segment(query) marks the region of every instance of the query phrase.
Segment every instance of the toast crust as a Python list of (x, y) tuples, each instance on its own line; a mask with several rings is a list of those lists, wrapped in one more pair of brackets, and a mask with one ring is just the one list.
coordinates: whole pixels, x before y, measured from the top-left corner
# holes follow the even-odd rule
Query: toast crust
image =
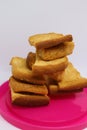
[(71, 40), (73, 40), (72, 35), (68, 34), (70, 35), (66, 35), (54, 33), (48, 33), (46, 34), (40, 34), (34, 35), (30, 37), (29, 38), (28, 40), (31, 45), (36, 47), (37, 49), (46, 48), (52, 47), (57, 45), (63, 42), (73, 41)]
[(32, 52), (29, 52), (27, 56), (26, 61), (27, 67), (31, 70), (32, 70), (32, 66), (35, 62), (36, 58), (36, 54)]

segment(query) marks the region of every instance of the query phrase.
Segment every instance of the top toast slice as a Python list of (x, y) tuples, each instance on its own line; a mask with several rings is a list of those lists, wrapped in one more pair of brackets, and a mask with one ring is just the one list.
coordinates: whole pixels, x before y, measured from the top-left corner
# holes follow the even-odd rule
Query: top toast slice
[(54, 33), (48, 33), (46, 34), (39, 34), (31, 36), (30, 36), (28, 40), (31, 45), (36, 47), (37, 49), (46, 48), (52, 47), (57, 45), (63, 42), (65, 42), (72, 41), (73, 37), (72, 39), (72, 35), (68, 34), (70, 35), (66, 35)]
[(71, 65), (73, 64), (69, 62), (69, 63), (63, 74), (62, 80), (59, 82), (58, 81), (59, 90), (73, 90), (82, 88), (86, 87), (87, 83), (87, 79), (81, 76), (77, 69), (75, 69), (73, 65)]

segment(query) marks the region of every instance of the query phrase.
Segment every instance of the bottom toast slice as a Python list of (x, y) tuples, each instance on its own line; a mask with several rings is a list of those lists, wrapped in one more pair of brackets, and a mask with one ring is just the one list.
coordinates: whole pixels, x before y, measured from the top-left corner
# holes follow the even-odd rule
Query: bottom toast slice
[(87, 79), (81, 76), (79, 72), (78, 73), (78, 69), (77, 71), (72, 64), (72, 63), (69, 62), (68, 66), (67, 67), (64, 72), (62, 80), (59, 82), (58, 81), (58, 86), (59, 90), (73, 90), (82, 88), (86, 87), (87, 83)]
[(50, 100), (48, 96), (46, 95), (37, 95), (22, 93), (15, 93), (11, 87), (11, 98), (12, 104), (13, 104), (21, 106), (28, 106), (32, 107), (39, 106), (48, 105)]

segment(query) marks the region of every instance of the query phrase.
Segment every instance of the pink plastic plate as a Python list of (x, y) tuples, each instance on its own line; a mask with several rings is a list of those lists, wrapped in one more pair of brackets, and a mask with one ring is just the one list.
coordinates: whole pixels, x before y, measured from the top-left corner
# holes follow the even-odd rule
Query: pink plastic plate
[(49, 105), (40, 107), (22, 107), (16, 106), (11, 104), (10, 92), (8, 82), (7, 80), (0, 88), (0, 114), (8, 121), (15, 126), (24, 130), (62, 130), (81, 130), (86, 127), (87, 127), (87, 90), (85, 87), (84, 91), (77, 93), (73, 93), (62, 96), (58, 96), (54, 98), (51, 97)]

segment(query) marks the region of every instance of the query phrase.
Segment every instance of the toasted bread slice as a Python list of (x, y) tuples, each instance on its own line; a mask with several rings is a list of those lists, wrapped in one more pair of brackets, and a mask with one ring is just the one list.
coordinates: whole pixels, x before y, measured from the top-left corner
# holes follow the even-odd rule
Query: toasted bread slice
[(39, 106), (48, 105), (50, 100), (48, 96), (46, 95), (35, 95), (23, 93), (18, 93), (14, 92), (12, 88), (11, 89), (11, 98), (12, 104), (23, 106), (28, 106), (32, 107)]
[(29, 52), (26, 59), (26, 63), (29, 69), (32, 70), (32, 66), (35, 62), (36, 58), (36, 54), (32, 52)]
[(80, 92), (84, 91), (83, 90), (83, 88), (76, 89), (72, 90), (73, 89), (69, 90), (71, 89), (67, 90), (59, 90), (59, 89), (58, 85), (54, 84), (48, 86), (49, 95), (53, 95), (54, 96), (58, 95), (62, 95), (74, 93), (77, 92), (75, 93)]
[(68, 59), (69, 58), (65, 57), (58, 59), (50, 61), (46, 61), (40, 60), (42, 59), (38, 56), (36, 56), (36, 60), (34, 66), (33, 64), (32, 69), (33, 73), (40, 73), (45, 74), (56, 73), (56, 72), (64, 70), (67, 66), (68, 64)]
[(62, 90), (73, 90), (81, 88), (84, 88), (87, 84), (87, 79), (82, 77), (78, 71), (79, 70), (77, 70), (73, 67), (72, 63), (69, 63), (66, 69), (65, 68), (65, 72), (64, 72), (62, 80), (59, 82), (58, 83), (59, 89)]
[(46, 86), (44, 85), (39, 85), (27, 83), (19, 81), (12, 77), (10, 77), (9, 81), (9, 85), (11, 89), (12, 88), (14, 92), (28, 92), (32, 93), (37, 94), (47, 95), (48, 94), (48, 90)]
[(66, 56), (72, 53), (74, 48), (74, 43), (72, 42), (65, 42), (63, 43), (62, 43), (54, 47), (46, 48), (42, 49), (38, 49), (37, 52), (41, 59), (46, 60), (52, 60)]
[(13, 57), (11, 60), (10, 64), (12, 65), (12, 75), (17, 79), (31, 83), (36, 84), (44, 84), (45, 83), (45, 79), (44, 79), (43, 75), (37, 75), (37, 74), (32, 72), (27, 66), (26, 63), (26, 59), (19, 57)]
[[(27, 63), (27, 67), (28, 65), (29, 69), (32, 69), (32, 67), (35, 62), (36, 58), (36, 54), (32, 52), (31, 52), (29, 53), (28, 53), (26, 61)], [(53, 79), (58, 81), (62, 80), (62, 78), (64, 71), (61, 71), (51, 74), (46, 75), (51, 79), (49, 80)], [(45, 74), (44, 77), (46, 76)]]
[(63, 42), (65, 42), (72, 41), (73, 37), (72, 39), (72, 35), (66, 35), (54, 33), (49, 33), (45, 34), (40, 34), (34, 35), (30, 37), (29, 36), (29, 40), (28, 38), (30, 44), (33, 46), (34, 46), (38, 49), (43, 48), (47, 48), (55, 46)]

